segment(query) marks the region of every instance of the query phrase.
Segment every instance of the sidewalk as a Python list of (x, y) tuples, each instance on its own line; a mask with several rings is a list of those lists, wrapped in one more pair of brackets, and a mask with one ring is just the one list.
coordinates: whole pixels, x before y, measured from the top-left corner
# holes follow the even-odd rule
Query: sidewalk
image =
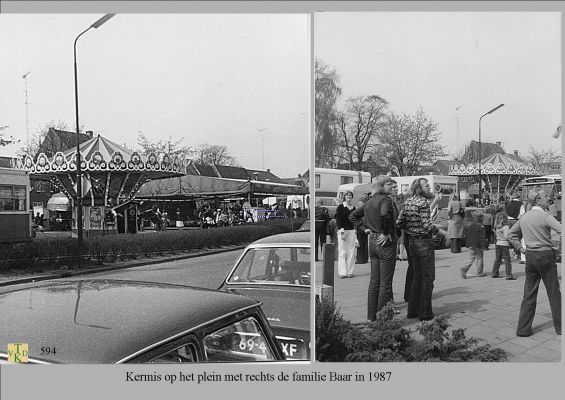
[[(529, 337), (517, 337), (515, 333), (525, 280), (524, 264), (519, 264), (519, 260), (512, 259), (513, 275), (518, 280), (492, 279), (490, 275), (495, 254), (494, 245), (490, 249), (485, 251), (484, 258), (486, 277), (473, 277), (462, 279), (460, 269), (468, 257), (469, 250), (464, 248), (460, 254), (452, 254), (449, 249), (436, 250), (436, 273), (432, 302), (434, 315), (447, 314), (451, 315), (450, 324), (455, 328), (465, 328), (466, 335), (484, 339), (493, 346), (504, 349), (511, 354), (510, 362), (561, 362), (561, 337), (555, 333), (547, 296), (544, 285), (540, 283), (536, 313), (533, 325), (534, 334)], [(337, 274), (337, 262), (336, 260), (334, 280), (334, 298), (344, 317), (355, 324), (367, 321), (367, 293), (370, 274), (370, 263), (355, 265), (354, 278), (341, 279)], [(403, 298), (407, 261), (397, 261), (393, 283), (393, 295), (404, 326), (412, 329), (421, 322), (406, 318), (407, 305)], [(316, 282), (321, 283), (323, 272), (323, 261), (316, 262)], [(561, 285), (561, 263), (556, 265)], [(473, 265), (468, 274), (475, 273), (476, 269)], [(505, 266), (501, 266), (502, 273)]]

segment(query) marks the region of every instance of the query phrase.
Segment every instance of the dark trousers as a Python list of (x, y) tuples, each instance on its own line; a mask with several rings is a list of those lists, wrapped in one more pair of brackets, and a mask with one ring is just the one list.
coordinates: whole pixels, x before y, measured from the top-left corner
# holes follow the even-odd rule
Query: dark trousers
[(539, 284), (542, 280), (546, 288), (555, 329), (556, 333), (561, 334), (561, 294), (557, 274), (557, 269), (555, 261), (555, 255), (552, 250), (540, 251), (536, 251), (526, 250), (526, 263), (525, 267), (526, 279), (524, 287), (524, 294), (520, 310), (517, 331), (517, 335), (524, 336), (528, 336), (532, 334), (532, 325), (535, 314)]
[(499, 269), (502, 262), (504, 261), (505, 267), (506, 277), (509, 278), (513, 277), (512, 271), (512, 267), (510, 257), (509, 246), (505, 246), (495, 245), (495, 258), (491, 274), (494, 278), (495, 277), (499, 276)]
[(356, 264), (367, 263), (369, 258), (368, 255), (368, 236), (363, 230), (357, 229), (356, 232), (359, 245), (357, 249), (356, 260)]
[(326, 229), (327, 223), (324, 221), (316, 221), (315, 224), (315, 261), (319, 260), (318, 253), (318, 249), (320, 248), (321, 249), (326, 242), (326, 236), (327, 234)]
[(415, 238), (409, 237), (409, 257), (412, 263), (413, 277), (408, 304), (407, 317), (414, 318), (418, 317), (422, 320), (431, 319), (434, 315), (432, 311), (432, 295), (435, 277), (435, 256), (433, 242), (431, 238)]
[(377, 245), (377, 234), (371, 234), (369, 240), (369, 250), (371, 262), (371, 272), (368, 293), (368, 310), (367, 317), (370, 321), (374, 321), (376, 313), (382, 309), (389, 301), (393, 300), (393, 291), (392, 286), (396, 260), (396, 242), (389, 241), (383, 246)]
[(484, 225), (485, 227), (485, 234), (487, 246), (488, 248), (488, 245), (494, 243), (493, 240), (493, 234), (492, 225)]
[(451, 238), (451, 252), (454, 253), (461, 253), (461, 238)]
[(406, 273), (405, 281), (404, 296), (404, 301), (409, 302), (411, 288), (412, 284), (413, 274), (412, 261), (410, 255), (409, 236), (405, 231), (404, 236), (404, 243), (408, 260), (408, 265)]

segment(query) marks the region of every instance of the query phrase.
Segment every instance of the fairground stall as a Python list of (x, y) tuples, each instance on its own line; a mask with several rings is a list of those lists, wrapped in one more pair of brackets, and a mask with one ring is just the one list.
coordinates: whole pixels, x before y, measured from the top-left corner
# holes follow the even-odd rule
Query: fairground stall
[(32, 236), (31, 217), (29, 209), (29, 194), (30, 182), (28, 172), (23, 170), (11, 168), (0, 168), (0, 243), (10, 243), (28, 240)]
[[(138, 203), (131, 200), (142, 185), (149, 180), (184, 175), (184, 166), (181, 161), (166, 154), (141, 154), (119, 145), (101, 136), (97, 136), (80, 145), (82, 182), (83, 227), (85, 236), (98, 234), (133, 233), (138, 232)], [(73, 236), (77, 230), (76, 218), (77, 214), (76, 149), (74, 148), (63, 152), (58, 152), (50, 159), (43, 153), (39, 154), (35, 162), (29, 155), (24, 159), (22, 167), (31, 174), (49, 178), (56, 189), (65, 194), (71, 202)]]
[[(532, 165), (523, 163), (511, 158), (504, 154), (496, 153), (481, 160), (481, 164), (482, 186), (484, 190), (483, 197), (487, 197), (496, 204), (502, 197), (507, 198), (516, 190), (523, 179), (528, 177), (539, 176), (542, 174), (540, 168)], [(465, 164), (455, 164), (450, 166), (449, 171), (449, 176), (468, 177), (475, 179), (478, 183), (479, 175), (479, 162)]]

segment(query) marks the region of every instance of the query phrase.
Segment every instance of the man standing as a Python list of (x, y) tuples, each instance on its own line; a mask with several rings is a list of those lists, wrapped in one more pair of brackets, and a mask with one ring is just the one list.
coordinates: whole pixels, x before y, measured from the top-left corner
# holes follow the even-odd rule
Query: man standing
[[(547, 212), (549, 206), (548, 197), (545, 191), (541, 190), (537, 192), (531, 192), (528, 197), (528, 201), (532, 207), (530, 211), (526, 212), (511, 228), (508, 238), (513, 246), (526, 256), (525, 272), (526, 278), (516, 334), (523, 337), (532, 336), (532, 325), (535, 314), (539, 284), (543, 280), (549, 300), (555, 330), (557, 334), (561, 336), (561, 296), (557, 273), (556, 259), (551, 238), (551, 230), (561, 234), (561, 226), (558, 221)], [(525, 250), (522, 243), (521, 239), (525, 242)]]
[(430, 202), (434, 197), (427, 179), (421, 178), (414, 181), (411, 188), (412, 196), (405, 201), (404, 206), (397, 220), (398, 229), (404, 229), (408, 237), (408, 252), (409, 262), (413, 270), (413, 275), (409, 297), (407, 314), (407, 318), (418, 318), (422, 321), (433, 320), (432, 302), (433, 283), (435, 279), (435, 257), (432, 234), (439, 230), (431, 223)]
[(328, 209), (322, 206), (322, 199), (316, 199), (315, 208), (315, 261), (319, 261), (318, 252), (319, 247), (323, 249), (323, 245), (326, 243), (327, 225), (329, 218), (329, 214)]
[(393, 300), (393, 291), (392, 286), (396, 260), (396, 249), (398, 237), (395, 222), (398, 216), (398, 210), (390, 195), (393, 182), (389, 175), (377, 177), (373, 184), (373, 195), (364, 205), (351, 213), (349, 219), (356, 225), (364, 230), (369, 236), (369, 251), (371, 263), (371, 272), (368, 293), (368, 310), (367, 317), (369, 321), (375, 321), (377, 312), (381, 310), (389, 301)]

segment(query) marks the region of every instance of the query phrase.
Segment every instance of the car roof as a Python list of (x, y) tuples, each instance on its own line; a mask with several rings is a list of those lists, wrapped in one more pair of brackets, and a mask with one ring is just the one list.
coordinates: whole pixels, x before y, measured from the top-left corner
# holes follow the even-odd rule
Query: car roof
[(48, 361), (68, 363), (113, 363), (156, 343), (184, 333), (192, 329), (224, 316), (255, 307), (261, 303), (246, 297), (217, 291), (186, 286), (145, 282), (109, 280), (75, 280), (44, 283), (21, 289), (0, 293), (1, 320), (11, 322), (0, 324), (0, 353), (6, 351), (8, 343), (29, 343), (29, 358), (40, 359), (39, 351), (41, 347), (56, 348), (56, 354)]
[(310, 244), (310, 231), (296, 231), (298, 232), (293, 232), (273, 235), (257, 240), (250, 244), (250, 246), (261, 244), (275, 244), (279, 245), (284, 244)]

